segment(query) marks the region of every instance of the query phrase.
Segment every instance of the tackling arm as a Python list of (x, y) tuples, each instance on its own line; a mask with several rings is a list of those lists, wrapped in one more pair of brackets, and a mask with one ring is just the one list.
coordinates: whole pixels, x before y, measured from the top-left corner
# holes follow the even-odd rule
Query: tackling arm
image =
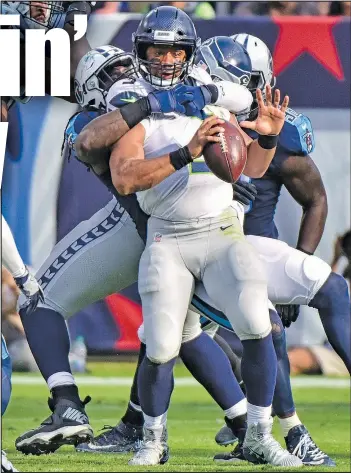
[(309, 254), (313, 254), (318, 246), (324, 230), (328, 209), (326, 192), (318, 168), (309, 156), (304, 157), (296, 155), (286, 159), (282, 165), (281, 172), (283, 183), (296, 202), (302, 206), (303, 212), (298, 239), (297, 248)]

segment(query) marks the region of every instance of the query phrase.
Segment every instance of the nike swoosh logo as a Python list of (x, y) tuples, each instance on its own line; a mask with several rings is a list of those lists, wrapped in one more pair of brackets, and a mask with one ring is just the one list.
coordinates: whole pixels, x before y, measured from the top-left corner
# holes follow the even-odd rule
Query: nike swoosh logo
[(138, 100), (137, 99), (136, 97), (132, 97), (132, 98), (127, 99), (129, 98), (122, 99), (124, 98), (119, 99), (123, 102), (130, 103), (134, 103)]
[(224, 231), (229, 228), (233, 226), (233, 224), (229, 224), (231, 225), (222, 226), (219, 228), (223, 231)]

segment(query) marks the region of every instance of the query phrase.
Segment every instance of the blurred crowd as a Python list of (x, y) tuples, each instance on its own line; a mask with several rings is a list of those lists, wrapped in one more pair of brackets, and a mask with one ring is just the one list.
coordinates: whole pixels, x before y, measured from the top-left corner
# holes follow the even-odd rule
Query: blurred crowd
[(228, 14), (237, 16), (258, 15), (278, 16), (287, 15), (340, 15), (351, 16), (351, 1), (282, 1), (261, 1), (257, 2), (247, 1), (217, 2), (213, 1), (189, 2), (182, 1), (168, 2), (122, 1), (118, 2), (112, 1), (98, 1), (94, 8), (96, 13), (105, 14), (118, 12), (139, 13), (145, 14), (151, 9), (158, 5), (172, 5), (182, 9), (195, 18), (204, 19), (211, 19), (219, 15)]

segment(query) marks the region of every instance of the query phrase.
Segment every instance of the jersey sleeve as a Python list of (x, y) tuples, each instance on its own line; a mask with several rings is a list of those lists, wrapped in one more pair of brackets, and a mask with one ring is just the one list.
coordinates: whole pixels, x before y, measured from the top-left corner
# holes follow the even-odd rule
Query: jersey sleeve
[(74, 149), (74, 144), (78, 135), (86, 125), (102, 113), (98, 111), (82, 111), (72, 117), (71, 118), (68, 123), (65, 132), (65, 141), (71, 149)]
[(108, 93), (106, 98), (107, 108), (107, 112), (109, 112), (122, 107), (129, 103), (133, 103), (141, 98), (146, 96), (152, 89), (149, 90), (147, 84), (137, 81), (127, 79), (119, 81), (112, 85)]
[(286, 111), (284, 126), (279, 135), (279, 145), (292, 154), (305, 156), (308, 154), (312, 153), (315, 147), (315, 142), (313, 130), (311, 122), (308, 117), (289, 108)]

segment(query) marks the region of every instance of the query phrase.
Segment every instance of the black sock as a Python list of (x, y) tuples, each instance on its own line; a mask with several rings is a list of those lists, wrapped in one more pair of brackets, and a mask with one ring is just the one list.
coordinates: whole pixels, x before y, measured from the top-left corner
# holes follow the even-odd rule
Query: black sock
[(131, 424), (134, 426), (143, 426), (144, 422), (143, 414), (141, 410), (139, 411), (135, 410), (132, 405), (128, 403), (127, 409), (124, 415), (121, 420), (125, 424)]

